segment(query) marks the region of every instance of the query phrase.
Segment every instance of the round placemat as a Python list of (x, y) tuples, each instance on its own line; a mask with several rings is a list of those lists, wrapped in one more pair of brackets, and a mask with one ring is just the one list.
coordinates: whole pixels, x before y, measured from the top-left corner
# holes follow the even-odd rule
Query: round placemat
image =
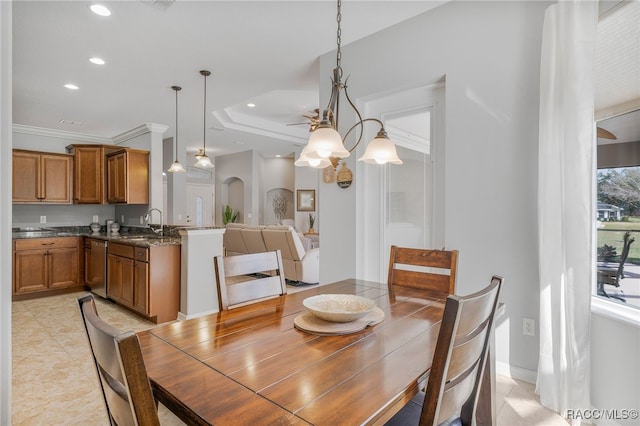
[(364, 329), (368, 326), (373, 326), (383, 321), (385, 316), (384, 312), (376, 306), (369, 314), (357, 320), (349, 322), (330, 322), (317, 317), (312, 313), (308, 311), (298, 316), (294, 320), (295, 327), (303, 331), (319, 335), (337, 335), (348, 334), (358, 332)]

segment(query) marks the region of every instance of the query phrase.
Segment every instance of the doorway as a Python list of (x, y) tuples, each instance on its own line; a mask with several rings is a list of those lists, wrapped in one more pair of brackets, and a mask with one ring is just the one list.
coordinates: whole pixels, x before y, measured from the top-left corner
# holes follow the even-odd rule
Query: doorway
[(381, 117), (390, 138), (395, 142), (398, 155), (402, 161), (402, 165), (387, 164), (377, 169), (364, 168), (362, 175), (363, 196), (360, 203), (360, 213), (367, 211), (367, 215), (358, 228), (358, 258), (356, 274), (359, 278), (385, 282), (388, 271), (390, 245), (423, 248), (439, 248), (444, 246), (444, 88), (443, 84), (418, 87), (390, 95), (379, 97), (366, 102), (365, 110), (368, 117)]
[(214, 198), (213, 185), (209, 184), (197, 184), (189, 183), (187, 186), (187, 216), (186, 221), (187, 225), (200, 227), (212, 226), (214, 225), (213, 208), (213, 202)]

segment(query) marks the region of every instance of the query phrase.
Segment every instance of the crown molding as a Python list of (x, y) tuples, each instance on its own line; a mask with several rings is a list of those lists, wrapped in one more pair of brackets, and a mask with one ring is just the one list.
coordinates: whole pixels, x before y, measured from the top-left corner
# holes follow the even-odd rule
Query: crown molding
[(117, 145), (123, 143), (128, 140), (149, 133), (159, 133), (163, 134), (168, 130), (169, 126), (167, 125), (152, 123), (146, 123), (128, 131), (115, 136), (112, 139), (112, 143)]
[(17, 124), (13, 124), (12, 131), (16, 133), (57, 138), (74, 141), (85, 143), (106, 144), (111, 144), (113, 139), (106, 137), (102, 137), (61, 130), (50, 129), (32, 126)]

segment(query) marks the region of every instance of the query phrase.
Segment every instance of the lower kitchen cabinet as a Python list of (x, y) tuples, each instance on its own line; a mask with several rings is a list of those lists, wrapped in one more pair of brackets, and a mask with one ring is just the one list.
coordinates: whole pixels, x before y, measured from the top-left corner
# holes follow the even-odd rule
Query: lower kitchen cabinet
[(61, 237), (59, 238), (47, 238), (19, 239), (13, 241), (13, 297), (15, 301), (25, 297), (19, 296), (40, 296), (70, 290), (78, 290), (83, 288), (81, 264), (84, 252), (80, 248), (81, 238), (73, 237)]
[(159, 323), (177, 319), (180, 301), (180, 245), (141, 247), (132, 245), (109, 242), (108, 246), (107, 275), (107, 296), (122, 306), (134, 311), (154, 322)]

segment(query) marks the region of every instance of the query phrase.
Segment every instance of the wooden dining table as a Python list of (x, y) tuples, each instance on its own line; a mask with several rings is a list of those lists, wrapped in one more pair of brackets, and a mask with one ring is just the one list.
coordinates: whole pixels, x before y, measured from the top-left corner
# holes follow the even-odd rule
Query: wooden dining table
[[(383, 424), (418, 392), (420, 386), (424, 386), (431, 365), (445, 300), (436, 294), (420, 294), (413, 290), (390, 297), (386, 284), (353, 279), (347, 279), (230, 310), (164, 325), (139, 333), (145, 365), (156, 398), (187, 424), (244, 425), (300, 424), (337, 425)], [(318, 294), (355, 294), (375, 300), (384, 313), (384, 321), (358, 332), (342, 335), (318, 335), (303, 331), (294, 326), (294, 318), (306, 312), (303, 299)]]

